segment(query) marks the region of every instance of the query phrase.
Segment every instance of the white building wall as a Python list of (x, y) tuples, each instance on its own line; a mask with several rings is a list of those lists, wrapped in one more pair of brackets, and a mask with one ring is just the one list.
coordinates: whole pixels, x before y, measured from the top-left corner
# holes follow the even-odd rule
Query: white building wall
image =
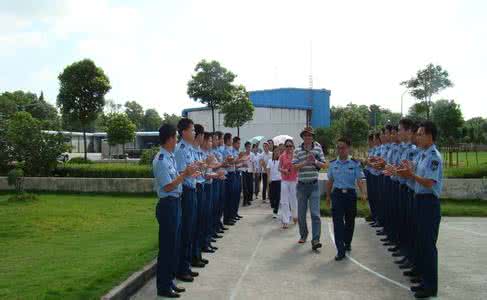
[[(292, 136), (296, 144), (303, 142), (299, 135), (306, 124), (306, 110), (293, 109), (273, 108), (256, 107), (254, 113), (254, 119), (240, 128), (240, 136), (242, 140), (242, 148), (244, 142), (255, 136), (262, 135), (267, 139), (284, 134)], [(205, 130), (212, 131), (211, 110), (203, 110), (201, 111), (194, 111), (188, 112), (188, 117), (193, 120), (196, 124), (200, 124), (204, 126)], [(224, 115), (215, 110), (215, 130), (225, 132), (229, 132), (236, 136), (237, 128), (227, 128), (223, 126)]]

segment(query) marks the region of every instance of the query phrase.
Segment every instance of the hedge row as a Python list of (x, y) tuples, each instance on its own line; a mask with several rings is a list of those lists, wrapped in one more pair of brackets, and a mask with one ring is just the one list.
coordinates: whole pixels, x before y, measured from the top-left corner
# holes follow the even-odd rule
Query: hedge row
[(108, 163), (100, 164), (72, 164), (59, 165), (54, 172), (54, 176), (67, 177), (77, 177), (100, 178), (152, 178), (153, 176), (151, 166), (147, 165), (129, 164), (112, 164)]
[(487, 177), (487, 165), (483, 165), (472, 167), (468, 167), (455, 168), (455, 167), (444, 169), (444, 176), (448, 178), (463, 178), (467, 179), (476, 178), (482, 178)]

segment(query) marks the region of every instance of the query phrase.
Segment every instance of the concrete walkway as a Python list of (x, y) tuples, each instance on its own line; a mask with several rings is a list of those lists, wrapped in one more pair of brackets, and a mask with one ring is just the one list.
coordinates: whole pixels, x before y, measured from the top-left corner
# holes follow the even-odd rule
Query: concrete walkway
[[(409, 283), (393, 262), (393, 258), (380, 243), (375, 231), (366, 224), (362, 218), (357, 220), (352, 252), (347, 260), (340, 262), (334, 262), (335, 247), (332, 241), (332, 224), (329, 218), (322, 218), (322, 241), (324, 245), (320, 253), (312, 252), (309, 243), (302, 245), (297, 244), (298, 236), (297, 226), (292, 226), (286, 230), (281, 229), (278, 222), (272, 218), (268, 205), (260, 202), (240, 210), (244, 218), (237, 225), (232, 227), (216, 245), (220, 248), (217, 253), (205, 256), (211, 261), (205, 269), (193, 269), (201, 273), (192, 284), (179, 283), (188, 290), (182, 295), (182, 299), (345, 299), (412, 299), (412, 293), (408, 292)], [(439, 247), (440, 261), (440, 299), (487, 299), (487, 219), (469, 218), (444, 218), (440, 231)], [(155, 279), (153, 279), (135, 295), (132, 299), (156, 299)]]

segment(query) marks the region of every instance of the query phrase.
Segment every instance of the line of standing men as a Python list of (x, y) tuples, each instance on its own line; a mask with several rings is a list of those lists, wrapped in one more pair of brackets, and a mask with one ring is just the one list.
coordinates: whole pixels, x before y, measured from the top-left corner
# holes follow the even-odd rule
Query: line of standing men
[(440, 203), (440, 195), (442, 187), (442, 157), (435, 144), (437, 137), (437, 129), (434, 123), (427, 121), (418, 125), (408, 119), (402, 119), (397, 126), (388, 125), (380, 132), (369, 136), (369, 155), (366, 172), (369, 201), (373, 220), (371, 226), (379, 229), (377, 234), (384, 237), (381, 240), (385, 246), (392, 246), (388, 250), (392, 252), (392, 256), (402, 258), (395, 262), (400, 268), (406, 270), (403, 275), (411, 277), (411, 282), (419, 285), (410, 287), (416, 298), (425, 298), (436, 296), (438, 291), (438, 255), (436, 246), (441, 218)]
[[(241, 175), (239, 169), (247, 158), (243, 153), (239, 153), (240, 139), (227, 132), (224, 136), (221, 132), (211, 133), (205, 132), (203, 126), (194, 123), (189, 118), (182, 118), (175, 129), (173, 125), (165, 124), (160, 127), (159, 134), (161, 148), (153, 161), (154, 184), (159, 200), (156, 207), (156, 215), (159, 225), (159, 248), (156, 281), (158, 297), (178, 298), (185, 289), (176, 285), (175, 279), (185, 282), (193, 282), (198, 275), (192, 268), (203, 268), (210, 262), (202, 257), (202, 253), (212, 253), (219, 249), (212, 245), (229, 228), (242, 218), (238, 213), (241, 189)], [(177, 132), (181, 140), (177, 144)]]

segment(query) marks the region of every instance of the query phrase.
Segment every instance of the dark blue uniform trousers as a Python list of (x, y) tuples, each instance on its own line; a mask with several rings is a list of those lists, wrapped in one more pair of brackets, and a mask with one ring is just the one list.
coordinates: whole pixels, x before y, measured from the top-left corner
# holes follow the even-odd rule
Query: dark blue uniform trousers
[(343, 193), (341, 189), (334, 189), (331, 195), (332, 207), (332, 215), (334, 227), (335, 242), (338, 254), (345, 254), (345, 245), (351, 245), (354, 229), (355, 219), (357, 212), (357, 197), (355, 189), (348, 189), (346, 193)]
[(215, 234), (219, 231), (220, 227), (220, 221), (219, 217), (221, 188), (221, 180), (218, 180), (214, 179), (212, 185), (212, 217), (211, 230), (213, 234)]
[(203, 246), (206, 247), (210, 245), (211, 239), (213, 235), (212, 224), (213, 216), (212, 218), (213, 202), (213, 184), (204, 184), (205, 197), (206, 209), (205, 207), (204, 218), (205, 218), (204, 223), (204, 242)]
[(181, 229), (181, 241), (179, 263), (177, 274), (182, 275), (186, 275), (190, 274), (190, 267), (192, 259), (192, 255), (193, 241), (195, 233), (194, 229), (196, 224), (197, 202), (196, 189), (190, 188), (183, 185), (183, 191), (181, 205), (182, 216)]
[(233, 207), (234, 211), (233, 216), (236, 217), (237, 217), (239, 208), (240, 206), (240, 197), (242, 189), (241, 174), (242, 173), (237, 171), (235, 174), (234, 191), (234, 202)]
[(234, 186), (235, 176), (235, 172), (230, 172), (227, 174), (227, 178), (225, 181), (225, 194), (224, 192), (223, 197), (222, 201), (224, 202), (224, 220), (225, 222), (230, 221), (234, 218), (233, 213)]
[(170, 291), (173, 287), (173, 281), (177, 272), (181, 233), (181, 199), (178, 197), (168, 197), (160, 199), (156, 207), (156, 217), (159, 224), (159, 249), (157, 261), (156, 278), (157, 291), (160, 293)]
[(205, 233), (204, 229), (205, 223), (205, 212), (207, 204), (206, 203), (206, 197), (204, 189), (205, 188), (205, 184), (198, 183), (196, 188), (197, 194), (197, 212), (196, 221), (194, 229), (195, 233), (193, 238), (192, 259), (199, 259), (201, 256), (201, 248), (205, 246), (203, 242), (205, 238), (204, 233)]
[(432, 194), (417, 194), (415, 197), (418, 202), (418, 211), (419, 215), (418, 222), (418, 235), (420, 246), (419, 244), (421, 255), (419, 258), (419, 270), (422, 275), (422, 286), (427, 289), (437, 292), (438, 286), (438, 259), (437, 246), (436, 246), (441, 218), (440, 200)]

